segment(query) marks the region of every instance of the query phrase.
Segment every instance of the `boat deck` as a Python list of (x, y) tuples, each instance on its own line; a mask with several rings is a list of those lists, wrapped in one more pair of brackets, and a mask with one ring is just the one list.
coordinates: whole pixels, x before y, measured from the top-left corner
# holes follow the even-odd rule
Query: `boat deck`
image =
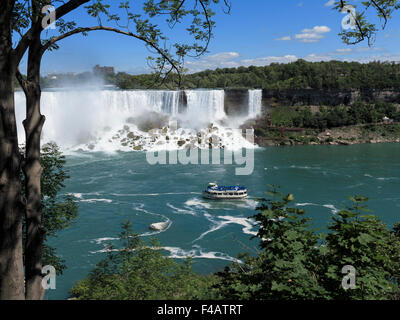
[(209, 199), (239, 199), (246, 198), (247, 196), (247, 188), (243, 186), (224, 186), (210, 185), (203, 193), (203, 197)]

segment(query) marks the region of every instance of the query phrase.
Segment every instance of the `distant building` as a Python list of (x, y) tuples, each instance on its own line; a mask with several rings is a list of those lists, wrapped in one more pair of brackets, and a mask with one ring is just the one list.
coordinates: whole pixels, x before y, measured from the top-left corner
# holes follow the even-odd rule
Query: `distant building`
[(97, 76), (113, 75), (114, 73), (114, 67), (104, 66), (96, 65), (93, 69), (93, 74)]

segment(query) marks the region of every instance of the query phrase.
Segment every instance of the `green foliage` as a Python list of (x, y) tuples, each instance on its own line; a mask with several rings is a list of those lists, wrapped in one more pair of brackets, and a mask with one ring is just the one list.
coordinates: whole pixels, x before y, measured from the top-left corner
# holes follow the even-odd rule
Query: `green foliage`
[[(375, 216), (366, 214), (369, 212), (364, 204), (368, 199), (361, 196), (350, 197), (354, 205), (350, 208), (341, 210), (337, 215), (332, 218), (333, 222), (327, 227), (331, 232), (327, 235), (324, 260), (327, 267), (325, 275), (326, 286), (333, 299), (369, 300), (374, 299), (390, 299), (399, 293), (400, 255), (400, 239), (379, 220)], [(347, 265), (352, 265), (356, 270), (356, 290), (342, 290), (341, 283), (343, 276), (340, 270)]]
[[(153, 83), (168, 77), (169, 81), (176, 85), (180, 83), (180, 75), (184, 72), (183, 61), (186, 56), (197, 57), (205, 53), (212, 38), (215, 25), (213, 7), (219, 4), (230, 12), (230, 0), (202, 0), (188, 1), (174, 0), (162, 1), (146, 0), (139, 3), (132, 0), (111, 1), (103, 0), (81, 1), (66, 3), (56, 0), (17, 0), (13, 6), (12, 27), (15, 34), (14, 42), (25, 38), (32, 29), (37, 30), (37, 25), (44, 16), (42, 9), (47, 5), (54, 6), (58, 12), (62, 12), (62, 16), (57, 16), (55, 21), (56, 31), (49, 34), (42, 31), (41, 40), (45, 50), (57, 50), (59, 47), (57, 42), (76, 33), (84, 36), (100, 27), (105, 31), (119, 33), (131, 37), (133, 41), (140, 40), (145, 47), (149, 49), (151, 56), (147, 57), (147, 62), (154, 72)], [(81, 27), (76, 19), (69, 21), (64, 20), (65, 14), (80, 8), (85, 10), (87, 15), (94, 19), (93, 27)], [(182, 25), (187, 35), (176, 42), (172, 42), (167, 36), (169, 29), (173, 29), (177, 25)]]
[(386, 116), (396, 121), (400, 121), (400, 113), (394, 104), (380, 101), (373, 103), (368, 103), (361, 101), (357, 101), (348, 107), (342, 106), (320, 107), (318, 112), (313, 113), (310, 107), (292, 107), (280, 106), (271, 108), (270, 113), (271, 124), (275, 126), (284, 127), (296, 127), (309, 128), (323, 130), (330, 128), (353, 125), (364, 124), (370, 124), (382, 122), (382, 119)]
[[(376, 24), (370, 21), (374, 20), (368, 11), (371, 7), (373, 9), (372, 15), (380, 20), (381, 28), (384, 29), (387, 23), (392, 17), (394, 11), (399, 9), (400, 5), (398, 0), (374, 0), (362, 1), (361, 4), (357, 4), (356, 1), (353, 2), (341, 0), (335, 2), (334, 10), (340, 11), (344, 13), (350, 13), (354, 20), (352, 29), (344, 30), (339, 34), (345, 44), (356, 44), (366, 40), (370, 46), (375, 41), (375, 37), (378, 31)], [(347, 6), (352, 5), (357, 9), (354, 13), (348, 10)]]
[[(243, 263), (235, 263), (226, 268), (224, 272), (218, 274), (221, 280), (217, 287), (219, 298), (230, 299), (283, 299), (287, 300), (316, 299), (399, 299), (400, 249), (399, 224), (396, 224), (393, 230), (389, 230), (380, 220), (373, 216), (364, 214), (368, 211), (363, 203), (368, 200), (358, 195), (350, 199), (355, 204), (332, 217), (332, 222), (328, 227), (329, 232), (326, 236), (312, 231), (309, 225), (310, 219), (304, 218), (304, 210), (288, 207), (295, 198), (290, 194), (278, 200), (270, 199), (261, 199), (261, 205), (256, 209), (260, 212), (254, 217), (260, 226), (257, 236), (260, 240), (260, 251), (256, 256), (242, 255)], [(356, 270), (356, 289), (344, 289), (341, 282), (346, 274), (342, 274), (342, 267), (352, 265)], [(280, 194), (274, 189), (270, 194), (274, 199)]]
[(64, 167), (66, 162), (65, 158), (60, 151), (57, 145), (53, 143), (43, 145), (41, 153), (41, 163), (43, 170), (41, 180), (42, 202), (43, 206), (42, 213), (42, 222), (46, 231), (43, 248), (43, 265), (52, 265), (57, 269), (57, 274), (61, 274), (66, 267), (64, 260), (57, 255), (56, 250), (50, 244), (50, 238), (57, 237), (58, 232), (67, 228), (74, 222), (78, 215), (78, 207), (72, 196), (67, 195), (63, 196), (58, 195), (65, 186), (64, 181), (69, 178)]
[[(212, 70), (206, 70), (201, 72), (183, 75), (181, 87), (185, 89), (204, 88), (252, 88), (275, 89), (371, 89), (387, 89), (398, 88), (400, 83), (400, 65), (393, 62), (372, 62), (365, 64), (354, 62), (331, 61), (327, 62), (310, 62), (300, 59), (295, 62), (286, 64), (273, 63), (268, 66), (259, 67), (251, 66), (247, 68), (243, 67), (235, 68), (227, 68)], [(149, 74), (137, 75), (131, 75), (121, 72), (114, 76), (113, 83), (124, 89), (142, 89), (154, 87), (154, 75)], [(160, 88), (171, 88), (176, 87), (176, 76), (172, 76), (161, 84)]]
[[(156, 240), (146, 243), (132, 231), (129, 223), (124, 224), (120, 237), (122, 244), (120, 249), (109, 246), (107, 255), (85, 279), (77, 283), (69, 292), (78, 299), (115, 299), (119, 300), (136, 299), (215, 299), (242, 300), (347, 300), (400, 299), (400, 224), (395, 224), (392, 231), (378, 219), (370, 214), (365, 204), (368, 199), (358, 196), (351, 197), (352, 205), (333, 216), (326, 235), (311, 229), (311, 219), (305, 217), (305, 211), (291, 206), (295, 197), (291, 194), (282, 196), (275, 186), (271, 186), (272, 190), (266, 193), (269, 197), (261, 199), (254, 218), (259, 227), (256, 238), (260, 239), (258, 252), (239, 254), (239, 260), (226, 267), (224, 271), (210, 276), (199, 276), (192, 271), (190, 259), (181, 264), (161, 254), (162, 247)], [(346, 289), (341, 285), (345, 276), (342, 272), (344, 266), (352, 266), (356, 269), (355, 289)]]
[[(65, 168), (66, 159), (55, 143), (48, 143), (42, 146), (41, 153), (40, 162), (43, 169), (41, 177), (41, 186), (42, 214), (42, 223), (45, 230), (43, 247), (42, 248), (43, 260), (42, 258), (43, 265), (51, 265), (55, 267), (58, 275), (62, 274), (66, 268), (65, 261), (57, 255), (56, 249), (50, 245), (50, 238), (57, 237), (58, 232), (67, 228), (74, 223), (78, 215), (78, 206), (71, 195), (59, 195), (65, 186), (64, 183), (69, 177)], [(23, 197), (25, 193), (25, 177), (21, 172), (22, 189)]]
[[(280, 300), (292, 299), (296, 300), (317, 299), (327, 294), (319, 282), (317, 276), (320, 272), (318, 244), (319, 237), (308, 228), (310, 219), (303, 216), (306, 211), (287, 207), (295, 198), (290, 194), (276, 200), (266, 199), (260, 199), (261, 203), (257, 209), (258, 213), (254, 217), (260, 226), (257, 237), (261, 239), (260, 246), (261, 251), (256, 257), (246, 256), (243, 264), (235, 263), (218, 275), (223, 279), (220, 288), (221, 298), (230, 299), (271, 300), (275, 299)], [(280, 194), (274, 189), (271, 194), (274, 198)]]
[(164, 257), (161, 252), (162, 246), (154, 239), (148, 244), (132, 231), (130, 222), (123, 224), (120, 236), (122, 243), (122, 248), (118, 249), (108, 245), (107, 257), (98, 263), (96, 267), (87, 278), (77, 283), (70, 291), (72, 295), (78, 299), (87, 300), (163, 300), (211, 299), (208, 288), (216, 284), (216, 277), (196, 275), (192, 270), (190, 258), (181, 264), (168, 257)]

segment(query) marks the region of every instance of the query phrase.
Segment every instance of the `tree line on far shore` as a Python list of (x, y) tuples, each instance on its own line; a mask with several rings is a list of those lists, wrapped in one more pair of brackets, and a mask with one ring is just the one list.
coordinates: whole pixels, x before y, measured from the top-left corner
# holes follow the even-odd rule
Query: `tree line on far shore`
[[(294, 62), (285, 64), (281, 63), (273, 63), (267, 66), (256, 67), (256, 66), (232, 68), (218, 68), (214, 70), (206, 70), (201, 72), (184, 74), (180, 89), (213, 88), (252, 88), (275, 89), (394, 89), (400, 87), (400, 65), (395, 62), (383, 62), (377, 61), (366, 63), (334, 61), (324, 62), (310, 62), (300, 59)], [(125, 72), (104, 75), (105, 84), (113, 84), (122, 89), (152, 89), (156, 88), (169, 89), (178, 89), (177, 75), (172, 74), (163, 82), (159, 82), (154, 74), (131, 75)], [(64, 74), (42, 77), (41, 81), (42, 87), (58, 87), (66, 84), (70, 85), (80, 83), (90, 83), (96, 80), (91, 72), (87, 72), (79, 74)]]
[(280, 105), (270, 108), (268, 117), (272, 126), (281, 127), (296, 127), (316, 129), (323, 131), (328, 128), (367, 124), (381, 123), (386, 116), (391, 120), (389, 121), (400, 122), (400, 111), (396, 105), (392, 103), (380, 101), (376, 101), (372, 103), (369, 103), (359, 100), (349, 106), (332, 106), (328, 107), (324, 106), (318, 107), (318, 111), (313, 112), (311, 107), (307, 106), (303, 107), (289, 107)]
[[(252, 88), (275, 89), (330, 89), (334, 88), (341, 89), (391, 89), (400, 87), (400, 64), (393, 62), (382, 62), (378, 61), (367, 63), (333, 61), (325, 62), (310, 62), (300, 59), (295, 62), (286, 64), (278, 63), (273, 63), (268, 66), (256, 67), (256, 66), (208, 70), (183, 76), (181, 88), (185, 89), (206, 88)], [(151, 74), (133, 75), (123, 72), (118, 73), (107, 77), (108, 81), (123, 89), (176, 88), (177, 84), (177, 77), (172, 75), (163, 83), (155, 82), (155, 76)]]

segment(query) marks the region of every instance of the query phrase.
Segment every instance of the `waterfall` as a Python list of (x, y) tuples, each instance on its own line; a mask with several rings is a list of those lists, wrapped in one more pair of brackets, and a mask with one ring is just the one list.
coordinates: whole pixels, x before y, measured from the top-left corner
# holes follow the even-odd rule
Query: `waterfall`
[(251, 118), (255, 118), (261, 114), (262, 102), (262, 92), (261, 88), (256, 90), (249, 90), (249, 111), (248, 116)]
[(226, 115), (224, 109), (224, 100), (225, 94), (224, 90), (187, 90), (185, 91), (187, 98), (187, 113), (190, 114), (199, 119), (210, 122), (220, 120), (227, 116)]
[[(211, 122), (220, 129), (221, 135), (225, 127), (220, 120), (224, 120), (225, 125), (230, 122), (224, 110), (224, 90), (188, 90), (184, 91), (148, 90), (59, 90), (55, 91), (43, 91), (41, 101), (41, 112), (47, 117), (42, 134), (42, 143), (54, 141), (65, 150), (74, 150), (78, 149), (100, 151), (111, 151), (120, 150), (127, 151), (148, 148), (152, 144), (162, 144), (149, 130), (155, 128), (168, 128), (169, 120), (178, 120), (182, 136), (174, 136), (174, 143), (192, 140), (197, 143), (197, 134), (192, 132), (207, 128)], [(25, 118), (25, 97), (23, 92), (16, 92), (15, 95), (19, 142), (24, 144), (25, 138), (22, 122)], [(260, 109), (257, 105), (256, 97), (249, 108)], [(169, 135), (164, 133), (164, 140)], [(186, 100), (182, 94), (186, 94)]]

